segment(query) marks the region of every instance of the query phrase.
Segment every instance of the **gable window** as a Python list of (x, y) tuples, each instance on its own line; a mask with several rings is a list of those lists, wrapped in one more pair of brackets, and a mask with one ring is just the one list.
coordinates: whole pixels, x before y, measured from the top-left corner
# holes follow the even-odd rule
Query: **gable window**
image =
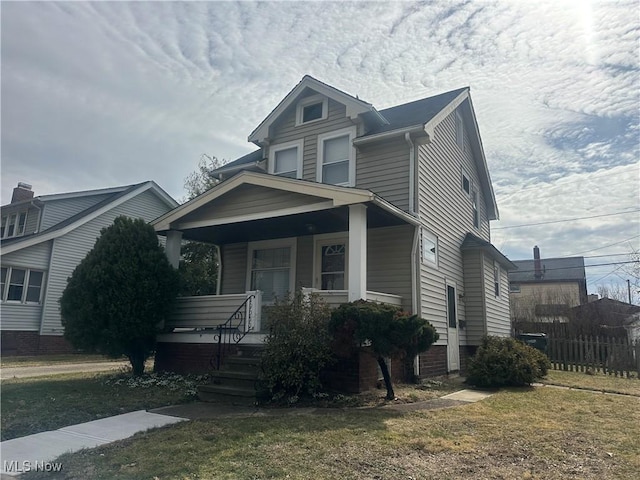
[(0, 238), (7, 238), (24, 235), (26, 226), (27, 212), (23, 210), (23, 212), (2, 216), (0, 228)]
[(437, 237), (426, 230), (422, 228), (421, 233), (421, 255), (423, 263), (429, 263), (433, 264), (437, 266), (438, 260), (438, 242)]
[(519, 293), (521, 292), (521, 288), (520, 284), (510, 284), (509, 289), (511, 293)]
[(305, 98), (298, 103), (296, 113), (296, 126), (298, 126), (321, 120), (326, 119), (328, 114), (328, 98), (320, 95), (313, 95), (313, 96)]
[(269, 173), (290, 178), (302, 178), (302, 149), (303, 151), (302, 141), (297, 141), (284, 144), (274, 145), (270, 147), (269, 164)]
[(276, 298), (284, 298), (292, 292), (294, 281), (293, 282), (295, 251), (295, 239), (273, 241), (257, 242), (250, 244), (249, 253), (249, 277), (248, 281), (250, 290), (259, 290), (263, 292), (263, 300), (265, 304), (273, 304)]
[(494, 292), (496, 297), (500, 297), (500, 267), (498, 263), (494, 261)]
[(1, 279), (0, 297), (3, 302), (30, 303), (35, 304), (40, 303), (44, 276), (44, 272), (35, 270), (10, 267), (2, 267), (1, 272)]
[(459, 112), (456, 112), (456, 118), (455, 116), (456, 124), (456, 143), (460, 149), (464, 149), (464, 126), (462, 116)]
[(354, 133), (354, 128), (347, 129), (318, 136), (318, 162), (317, 181), (322, 183), (345, 186), (353, 186), (355, 183), (355, 150), (352, 144), (352, 140)]

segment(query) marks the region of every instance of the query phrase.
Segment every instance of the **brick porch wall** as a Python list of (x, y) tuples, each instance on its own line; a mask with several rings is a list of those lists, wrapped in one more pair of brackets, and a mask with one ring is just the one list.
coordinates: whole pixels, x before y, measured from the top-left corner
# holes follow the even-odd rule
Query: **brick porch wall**
[[(172, 372), (183, 374), (197, 373), (198, 374), (210, 372), (213, 368), (210, 363), (211, 359), (215, 362), (215, 358), (217, 345), (210, 343), (180, 343), (158, 342), (156, 346), (155, 363), (154, 370)], [(237, 351), (237, 346), (231, 345), (228, 355), (234, 355)]]
[(431, 346), (426, 352), (419, 355), (419, 370), (421, 378), (445, 375), (447, 374), (447, 345), (441, 346)]
[(45, 336), (33, 331), (1, 331), (0, 336), (1, 356), (30, 356), (43, 355), (66, 354), (77, 352), (63, 336)]

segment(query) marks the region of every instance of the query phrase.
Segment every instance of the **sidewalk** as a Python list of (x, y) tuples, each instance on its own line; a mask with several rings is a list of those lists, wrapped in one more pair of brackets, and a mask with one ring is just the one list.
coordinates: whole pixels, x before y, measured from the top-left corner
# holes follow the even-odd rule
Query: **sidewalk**
[[(142, 410), (66, 427), (53, 431), (44, 432), (5, 441), (0, 443), (0, 449), (2, 460), (2, 470), (0, 470), (0, 480), (13, 478), (29, 470), (38, 468), (47, 471), (55, 471), (59, 466), (54, 463), (55, 459), (64, 453), (77, 451), (87, 448), (92, 448), (127, 438), (139, 432), (188, 420), (220, 418), (222, 416), (263, 416), (325, 414), (336, 410), (323, 408), (277, 409), (262, 409), (253, 407), (197, 402), (159, 408), (149, 411)], [(462, 390), (440, 398), (408, 404), (390, 404), (380, 408), (404, 412), (434, 409), (449, 408), (479, 401), (491, 396), (492, 392)]]

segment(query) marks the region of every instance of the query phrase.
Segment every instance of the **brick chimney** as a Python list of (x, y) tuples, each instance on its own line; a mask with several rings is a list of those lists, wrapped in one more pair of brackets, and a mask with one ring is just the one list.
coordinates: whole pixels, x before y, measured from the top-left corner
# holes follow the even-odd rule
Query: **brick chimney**
[(11, 203), (19, 202), (20, 201), (32, 199), (34, 197), (34, 193), (32, 190), (32, 186), (23, 182), (19, 182), (17, 186), (13, 190), (12, 198)]
[(543, 275), (541, 266), (540, 251), (537, 245), (533, 247), (534, 263), (534, 272), (535, 270), (534, 276), (536, 280), (540, 280), (541, 279)]

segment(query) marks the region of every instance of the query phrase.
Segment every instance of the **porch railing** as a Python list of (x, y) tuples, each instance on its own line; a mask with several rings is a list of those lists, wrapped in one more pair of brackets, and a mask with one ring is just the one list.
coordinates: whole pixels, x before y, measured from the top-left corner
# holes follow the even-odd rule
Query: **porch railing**
[[(342, 304), (348, 302), (348, 290), (321, 290), (313, 288), (302, 288), (303, 295), (307, 295), (313, 293), (317, 294), (332, 308), (336, 308)], [(371, 291), (367, 291), (367, 300), (398, 306), (402, 306), (402, 296), (385, 293)]]

